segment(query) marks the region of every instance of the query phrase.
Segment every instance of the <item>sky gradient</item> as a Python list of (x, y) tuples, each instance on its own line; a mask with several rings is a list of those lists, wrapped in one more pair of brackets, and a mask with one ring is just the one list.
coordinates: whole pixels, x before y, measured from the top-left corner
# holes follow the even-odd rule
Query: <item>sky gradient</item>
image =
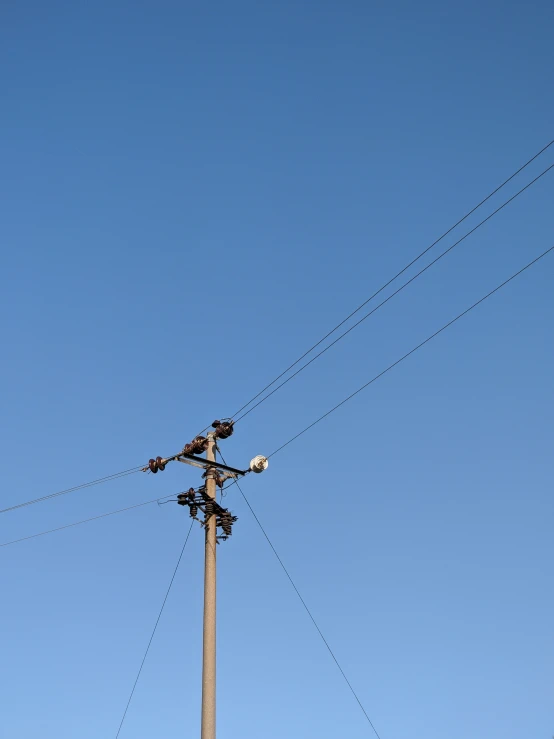
[[(0, 9), (0, 55), (3, 85), (0, 197), (2, 364), (2, 506), (6, 507), (174, 453), (215, 418), (230, 415), (553, 138), (552, 4), (548, 2), (298, 3), (8, 2)], [(267, 473), (244, 480), (245, 492), (383, 739), (550, 739), (554, 731), (552, 497), (554, 258), (552, 254), (272, 459)], [(155, 504), (0, 549), (2, 608), (0, 739), (95, 739), (114, 736), (190, 522), (181, 507)], [(218, 739), (362, 739), (373, 734), (242, 499), (235, 490), (225, 500), (239, 518), (232, 539), (218, 548)], [(223, 450), (228, 463), (242, 468), (256, 454), (269, 453), (554, 243), (554, 169), (237, 426)], [(199, 736), (203, 536), (194, 528), (120, 738)], [(0, 543), (185, 489), (201, 482), (195, 469), (174, 464), (157, 476), (138, 474), (0, 515)], [(422, 267), (554, 161), (554, 146), (421, 261)]]

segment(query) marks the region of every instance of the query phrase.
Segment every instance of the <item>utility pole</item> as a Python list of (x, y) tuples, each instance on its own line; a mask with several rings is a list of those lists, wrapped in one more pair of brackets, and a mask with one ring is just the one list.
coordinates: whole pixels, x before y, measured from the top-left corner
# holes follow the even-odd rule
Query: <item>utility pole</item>
[[(205, 530), (204, 606), (203, 629), (202, 703), (201, 720), (201, 739), (216, 739), (216, 566), (217, 524), (215, 516), (211, 516), (207, 522)], [(206, 493), (212, 499), (216, 499), (216, 468), (211, 468), (206, 471)], [(208, 447), (206, 453), (206, 461), (215, 463), (215, 439), (211, 432), (208, 436)]]
[[(205, 537), (204, 590), (202, 683), (201, 739), (216, 739), (216, 550), (220, 540), (226, 541), (232, 535), (232, 527), (238, 518), (216, 501), (216, 493), (218, 485), (223, 491), (225, 480), (235, 480), (251, 472), (262, 473), (268, 466), (268, 459), (261, 455), (252, 458), (248, 469), (236, 469), (216, 460), (217, 441), (232, 436), (234, 423), (231, 419), (224, 421), (213, 421), (213, 430), (205, 436), (197, 436), (177, 454), (171, 457), (150, 459), (143, 471), (155, 474), (165, 469), (167, 463), (174, 461), (185, 463), (204, 470), (203, 476), (205, 483), (198, 488), (192, 488), (177, 495), (177, 503), (182, 506), (188, 506), (191, 517), (204, 528)], [(206, 451), (206, 458), (196, 456)], [(222, 533), (218, 536), (218, 526)], [(203, 518), (199, 518), (199, 513), (203, 514)]]

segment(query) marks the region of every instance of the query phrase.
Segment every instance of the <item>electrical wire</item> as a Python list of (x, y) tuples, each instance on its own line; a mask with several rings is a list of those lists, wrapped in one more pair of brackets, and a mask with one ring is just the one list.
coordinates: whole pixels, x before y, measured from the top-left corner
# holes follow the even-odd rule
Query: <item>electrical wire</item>
[(0, 544), (0, 548), (39, 537), (83, 524), (128, 511), (164, 500), (164, 498), (156, 498), (154, 499), (123, 508), (108, 512), (100, 515), (75, 522), (62, 526), (44, 531), (24, 537), (6, 542)]
[(423, 341), (355, 391), (316, 420), (270, 454), (268, 458), (272, 457), (316, 425), (380, 378), (428, 343), (471, 311), (497, 292), (513, 280), (538, 262), (554, 250), (554, 246), (552, 246), (523, 267), (483, 297), (443, 326), (437, 331)]
[[(0, 544), (0, 548), (42, 536), (60, 531), (86, 523), (94, 521), (151, 504), (156, 503), (160, 505), (171, 502), (178, 502), (172, 493), (171, 495), (159, 497), (123, 508), (112, 511), (89, 518), (68, 524), (24, 537), (6, 542)], [(222, 492), (232, 485), (234, 482), (223, 487)], [(200, 488), (195, 489), (196, 493)]]
[(250, 413), (303, 371), (347, 335), (378, 310), (392, 299), (449, 253), (469, 236), (475, 232), (542, 177), (554, 168), (554, 164), (552, 164), (489, 215), (439, 255), (432, 261), (366, 314), (301, 367), (235, 420), (236, 424)]
[[(301, 594), (273, 544), (270, 539), (262, 524), (245, 495), (238, 481), (236, 479), (233, 484), (236, 484), (251, 513), (262, 532), (289, 581), (317, 631), (324, 644), (335, 663), (351, 692), (376, 736), (381, 739), (374, 725), (339, 662)], [(227, 464), (222, 454), (220, 449), (218, 449), (219, 453), (224, 464)]]
[(41, 502), (79, 490), (121, 478), (129, 475), (134, 474), (142, 469), (142, 467), (136, 467), (128, 470), (116, 473), (85, 483), (38, 498), (21, 503), (2, 510), (0, 510), (0, 514), (1, 514)]
[[(86, 523), (94, 521), (151, 504), (156, 503), (160, 505), (172, 502), (177, 502), (177, 499), (171, 495), (159, 497), (123, 508), (112, 511), (89, 518), (61, 526), (24, 537), (6, 542), (0, 544), (0, 548), (42, 536), (60, 531)], [(227, 485), (225, 485), (221, 491), (222, 493), (237, 482), (233, 481)], [(195, 488), (196, 493), (203, 486)]]
[(357, 313), (366, 305), (390, 285), (462, 223), (474, 213), (534, 161), (554, 144), (553, 139), (476, 205), (431, 244), (427, 247), (369, 297), (305, 352), (233, 414), (234, 419), (298, 364)]
[[(0, 514), (6, 513), (17, 509), (55, 498), (59, 496), (117, 479), (142, 471), (148, 471), (148, 466), (141, 465), (136, 467), (110, 475), (79, 485), (66, 489), (35, 499), (0, 510)], [(164, 459), (166, 463), (173, 461), (179, 457), (179, 453)]]
[[(126, 476), (142, 471), (148, 471), (148, 468), (142, 465), (110, 475), (85, 483), (47, 495), (18, 504), (2, 510), (0, 510), (0, 514), (6, 513), (17, 509), (55, 498), (56, 497), (110, 481), (119, 479)], [(173, 461), (179, 457), (179, 452), (165, 459), (165, 463)]]
[[(357, 395), (403, 361), (413, 354), (474, 309), (542, 259), (554, 250), (554, 246), (551, 246), (511, 276), (470, 306), (396, 361), (344, 399), (308, 426), (279, 447), (267, 457), (272, 457)], [(333, 652), (291, 576), (244, 493), (238, 481), (234, 481), (258, 525), (306, 611), (334, 661), (367, 720), (377, 737), (380, 737), (375, 727), (344, 671)], [(219, 453), (225, 465), (225, 458)]]
[(192, 521), (186, 537), (176, 565), (163, 601), (151, 635), (134, 683), (116, 735), (116, 739), (119, 737), (125, 719), (137, 685), (154, 637), (173, 583), (190, 536), (194, 522)]

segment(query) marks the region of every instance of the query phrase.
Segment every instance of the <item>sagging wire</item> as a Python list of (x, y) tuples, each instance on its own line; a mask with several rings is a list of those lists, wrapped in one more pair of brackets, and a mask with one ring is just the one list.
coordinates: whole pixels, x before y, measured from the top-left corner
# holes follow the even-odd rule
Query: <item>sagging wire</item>
[(58, 527), (17, 539), (2, 543), (0, 543), (0, 547), (4, 547), (10, 545), (25, 541), (59, 531), (104, 518), (155, 503), (161, 504), (159, 503), (165, 499), (162, 497), (143, 502), (130, 506), (112, 511), (89, 518)]
[[(307, 604), (296, 585), (261, 522), (244, 493), (238, 481), (234, 480), (243, 498), (274, 554), (290, 583), (328, 651), (340, 672), (349, 689), (359, 706), (371, 728), (378, 739), (380, 739), (380, 736), (372, 721), (343, 669), (333, 651), (311, 612)], [(223, 455), (219, 452), (223, 462), (226, 464)]]
[[(305, 352), (233, 414), (235, 419), (242, 413), (244, 418), (246, 409), (326, 340), (362, 309), (366, 305), (381, 293), (467, 219), (554, 144), (554, 139), (549, 142), (491, 192), (439, 237), (421, 252), (342, 320), (324, 336)], [(464, 239), (480, 227), (549, 171), (553, 167), (548, 167), (533, 180), (469, 232), (460, 240)], [(280, 387), (286, 383), (281, 383)]]
[(115, 738), (118, 739), (137, 685), (153, 640), (175, 578), (182, 558), (185, 550), (192, 530), (193, 523), (192, 521), (186, 537), (177, 562), (163, 601), (151, 635), (148, 643), (127, 703)]

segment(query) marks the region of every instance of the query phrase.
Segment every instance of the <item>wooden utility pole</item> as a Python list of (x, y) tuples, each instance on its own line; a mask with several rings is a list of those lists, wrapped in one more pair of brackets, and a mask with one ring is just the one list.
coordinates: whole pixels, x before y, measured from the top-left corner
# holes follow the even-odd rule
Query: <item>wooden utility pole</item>
[[(167, 464), (175, 460), (204, 469), (205, 484), (197, 488), (192, 488), (177, 495), (177, 503), (182, 506), (188, 506), (191, 517), (199, 522), (205, 530), (204, 602), (203, 627), (202, 704), (201, 713), (201, 739), (216, 739), (216, 552), (218, 540), (226, 540), (232, 535), (232, 527), (238, 518), (216, 501), (216, 492), (218, 484), (223, 490), (225, 480), (230, 479), (236, 480), (250, 472), (259, 473), (267, 469), (268, 459), (260, 455), (253, 458), (248, 469), (237, 469), (216, 461), (217, 440), (230, 437), (233, 432), (233, 420), (213, 421), (213, 430), (205, 437), (199, 434), (177, 454), (171, 457), (150, 459), (143, 471), (155, 474), (164, 470)], [(205, 450), (206, 459), (199, 457)], [(204, 518), (198, 518), (199, 510)], [(222, 532), (218, 538), (218, 526)]]
[[(216, 516), (212, 515), (207, 522), (205, 533), (204, 609), (203, 624), (203, 656), (202, 689), (201, 733), (201, 739), (216, 739), (216, 561), (217, 531)], [(216, 500), (216, 468), (207, 469), (206, 478), (206, 491), (210, 498)], [(208, 447), (206, 453), (207, 462), (215, 462), (215, 440), (212, 432), (208, 436)]]

